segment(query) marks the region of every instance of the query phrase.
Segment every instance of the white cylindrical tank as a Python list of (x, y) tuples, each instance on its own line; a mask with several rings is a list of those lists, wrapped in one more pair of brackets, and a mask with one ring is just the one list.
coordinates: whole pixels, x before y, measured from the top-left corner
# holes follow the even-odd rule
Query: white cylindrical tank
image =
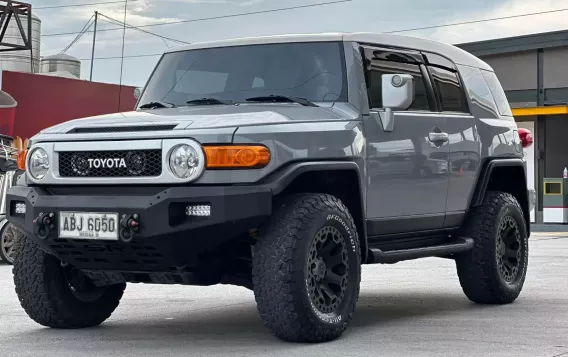
[(41, 61), (41, 66), (40, 73), (64, 72), (70, 72), (74, 77), (80, 78), (81, 70), (81, 61), (75, 57), (65, 54), (55, 54), (57, 55), (48, 56), (44, 57)]
[[(2, 70), (31, 73), (32, 71), (32, 61), (33, 63), (33, 73), (39, 72), (40, 58), (41, 20), (36, 16), (32, 15), (32, 33), (31, 37), (32, 49), (32, 54), (30, 54), (30, 50), (20, 51), (0, 52), (0, 67)], [(24, 42), (21, 35), (16, 21), (13, 14), (2, 42), (6, 43), (24, 45)], [(27, 16), (20, 16), (23, 27), (27, 34), (28, 19)], [(8, 47), (0, 47), (4, 49)]]

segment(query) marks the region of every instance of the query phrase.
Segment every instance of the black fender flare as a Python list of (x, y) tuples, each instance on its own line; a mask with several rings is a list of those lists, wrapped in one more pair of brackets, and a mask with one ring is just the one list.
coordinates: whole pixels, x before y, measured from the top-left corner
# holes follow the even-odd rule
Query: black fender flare
[(368, 255), (367, 229), (365, 224), (366, 218), (366, 183), (361, 172), (364, 166), (364, 162), (358, 163), (355, 161), (340, 161), (336, 160), (330, 161), (320, 160), (322, 161), (313, 161), (297, 162), (291, 163), (280, 168), (267, 176), (259, 183), (266, 187), (270, 188), (272, 192), (275, 196), (284, 191), (296, 178), (305, 173), (310, 172), (341, 171), (354, 171), (359, 181), (359, 190), (362, 219), (360, 230), (360, 241), (361, 257), (363, 264), (366, 260)]
[(469, 207), (474, 207), (482, 204), (493, 170), (499, 167), (521, 167), (523, 174), (521, 179), (523, 180), (523, 186), (527, 188), (525, 191), (526, 201), (520, 202), (526, 222), (527, 232), (530, 237), (530, 227), (529, 198), (526, 173), (526, 164), (524, 160), (520, 158), (491, 158), (482, 164), (480, 172), (476, 182), (476, 186), (471, 195)]

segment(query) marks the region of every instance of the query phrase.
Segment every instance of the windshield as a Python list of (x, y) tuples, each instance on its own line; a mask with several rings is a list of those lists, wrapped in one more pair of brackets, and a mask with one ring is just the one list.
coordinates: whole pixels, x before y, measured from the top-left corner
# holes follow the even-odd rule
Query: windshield
[(302, 98), (312, 102), (324, 102), (347, 101), (347, 94), (345, 68), (341, 42), (317, 42), (313, 43), (293, 43), (253, 45), (192, 50), (168, 53), (163, 56), (150, 79), (138, 105), (154, 102), (168, 103), (178, 106), (212, 103), (211, 101), (186, 102), (209, 98), (242, 103), (248, 100), (254, 102), (254, 97), (273, 96), (285, 96)]

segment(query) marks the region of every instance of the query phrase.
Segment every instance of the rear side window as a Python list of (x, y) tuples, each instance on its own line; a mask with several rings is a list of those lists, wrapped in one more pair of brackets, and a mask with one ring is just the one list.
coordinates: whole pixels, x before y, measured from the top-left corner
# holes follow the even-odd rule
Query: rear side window
[(481, 110), (485, 112), (485, 113), (475, 115), (494, 117), (498, 117), (498, 110), (490, 90), (480, 70), (481, 69), (462, 65), (456, 65), (459, 69), (464, 86), (468, 95), (477, 111)]
[(369, 71), (369, 91), (371, 103), (371, 107), (376, 108), (382, 108), (382, 74), (409, 74), (413, 76), (414, 80), (415, 94), (415, 98), (408, 110), (415, 111), (430, 111), (425, 82), (419, 65), (413, 64), (381, 60), (372, 58), (370, 62)]
[(469, 113), (466, 97), (457, 74), (451, 71), (442, 68), (430, 66), (429, 68), (434, 82), (434, 86), (437, 88), (440, 98), (442, 109), (442, 111), (453, 112)]
[(489, 88), (495, 102), (501, 115), (506, 116), (513, 116), (505, 93), (495, 73), (484, 70), (480, 70)]

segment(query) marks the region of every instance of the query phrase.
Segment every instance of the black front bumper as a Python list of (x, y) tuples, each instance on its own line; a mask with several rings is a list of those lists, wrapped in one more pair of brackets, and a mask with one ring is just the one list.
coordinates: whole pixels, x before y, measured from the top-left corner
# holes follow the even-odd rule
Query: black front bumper
[[(183, 266), (198, 265), (199, 256), (242, 233), (256, 227), (272, 213), (272, 192), (269, 188), (243, 186), (205, 187), (135, 188), (124, 187), (104, 188), (62, 188), (12, 187), (7, 194), (6, 210), (8, 220), (22, 229), (46, 250), (60, 259), (81, 269), (127, 271), (171, 271)], [(60, 211), (93, 212), (109, 212), (118, 213), (120, 217), (137, 217), (139, 225), (129, 241), (125, 239), (113, 240), (100, 240), (59, 238), (59, 215)], [(211, 211), (208, 217), (186, 216), (185, 211), (186, 205), (210, 205)], [(16, 203), (26, 204), (26, 214), (17, 214), (15, 209)], [(52, 216), (50, 224), (42, 226), (40, 216)], [(44, 228), (52, 224), (49, 232)]]

